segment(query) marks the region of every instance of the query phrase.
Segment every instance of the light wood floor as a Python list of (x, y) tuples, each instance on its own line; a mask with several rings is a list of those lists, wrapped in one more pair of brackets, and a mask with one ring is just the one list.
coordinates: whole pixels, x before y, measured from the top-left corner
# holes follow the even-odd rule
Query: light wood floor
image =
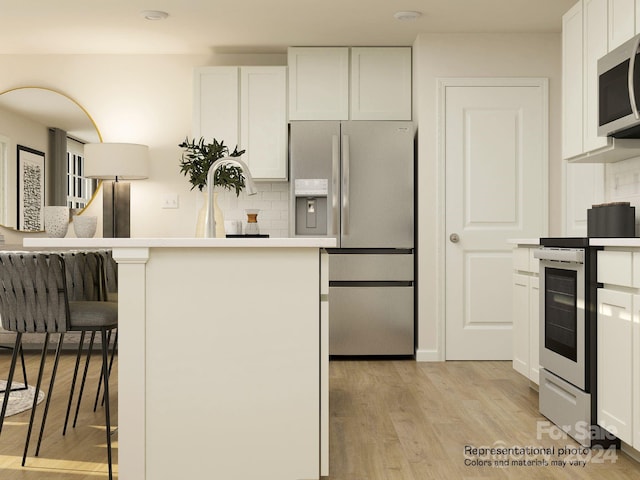
[[(76, 429), (69, 427), (66, 436), (61, 436), (75, 360), (75, 353), (64, 353), (61, 358), (47, 421), (46, 429), (39, 457), (34, 457), (36, 442), (45, 401), (39, 404), (28, 458), (25, 467), (20, 466), (30, 414), (30, 410), (11, 417), (7, 417), (0, 438), (0, 480), (92, 480), (108, 478), (104, 410), (100, 407), (94, 414), (93, 407), (101, 364), (99, 355), (95, 355), (90, 364), (90, 370)], [(39, 352), (27, 353), (27, 369), (29, 383), (35, 385), (40, 358)], [(117, 382), (111, 381), (110, 386), (112, 430), (117, 426)], [(0, 351), (0, 377), (6, 379), (10, 363), (10, 354)], [(42, 388), (46, 393), (53, 363), (53, 351), (50, 352)], [(114, 471), (117, 472), (117, 432), (112, 437), (112, 448), (114, 459)], [(117, 360), (112, 371), (113, 379), (117, 378)], [(16, 381), (22, 382), (22, 374), (16, 371)]]
[[(594, 455), (585, 467), (530, 466), (490, 467), (465, 466), (465, 446), (484, 447), (556, 447), (555, 459), (584, 459), (589, 455), (558, 455), (558, 447), (578, 445), (572, 440), (553, 440), (546, 433), (537, 438), (537, 421), (548, 423), (538, 412), (537, 393), (528, 388), (528, 381), (512, 370), (510, 362), (468, 362), (418, 363), (411, 361), (332, 361), (330, 372), (330, 407), (331, 411), (330, 456), (330, 480), (362, 480), (499, 479), (515, 478), (520, 479), (573, 479), (577, 478), (640, 479), (640, 464), (619, 452), (615, 461)], [(531, 455), (517, 458), (542, 459), (545, 455)], [(471, 460), (490, 456), (468, 455)]]
[[(545, 431), (537, 438), (538, 421), (542, 427), (551, 427), (537, 411), (537, 393), (530, 389), (526, 380), (512, 370), (510, 362), (468, 362), (418, 363), (411, 361), (349, 361), (333, 360), (330, 365), (331, 436), (330, 441), (330, 480), (365, 480), (492, 479), (572, 479), (577, 478), (640, 479), (640, 465), (621, 452), (615, 459), (580, 453), (559, 454), (558, 449), (568, 445), (575, 448), (577, 444), (570, 439), (554, 440)], [(93, 480), (107, 477), (103, 411), (92, 412), (99, 362), (94, 359), (89, 385), (77, 427), (62, 438), (61, 433), (74, 356), (67, 353), (62, 360), (40, 458), (29, 457), (25, 468), (20, 465), (29, 412), (8, 418), (0, 439), (0, 480)], [(549, 459), (588, 460), (585, 466), (523, 466), (495, 467), (465, 466), (465, 446), (482, 447), (555, 447), (557, 452)], [(38, 363), (38, 354), (28, 355), (29, 371), (34, 381)], [(0, 351), (0, 372), (7, 372), (10, 356)], [(113, 381), (113, 423), (117, 426), (116, 389)], [(544, 455), (512, 456), (504, 458), (544, 459)], [(114, 456), (117, 464), (117, 434), (114, 434)], [(493, 459), (489, 456), (466, 455), (471, 459)]]

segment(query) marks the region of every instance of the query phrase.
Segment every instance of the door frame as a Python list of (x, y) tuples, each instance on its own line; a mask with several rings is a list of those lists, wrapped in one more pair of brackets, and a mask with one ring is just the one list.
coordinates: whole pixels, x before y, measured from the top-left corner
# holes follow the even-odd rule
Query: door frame
[(549, 79), (545, 77), (442, 77), (437, 79), (437, 118), (436, 123), (438, 144), (436, 164), (437, 180), (436, 211), (444, 213), (439, 216), (436, 226), (436, 242), (437, 260), (436, 264), (437, 306), (437, 341), (438, 349), (437, 358), (433, 358), (434, 361), (446, 361), (446, 355), (446, 249), (446, 154), (445, 148), (446, 130), (446, 88), (454, 87), (540, 87), (542, 94), (543, 133), (543, 176), (546, 180), (543, 186), (543, 219), (544, 231), (541, 236), (548, 232), (549, 214), (548, 207), (549, 189)]

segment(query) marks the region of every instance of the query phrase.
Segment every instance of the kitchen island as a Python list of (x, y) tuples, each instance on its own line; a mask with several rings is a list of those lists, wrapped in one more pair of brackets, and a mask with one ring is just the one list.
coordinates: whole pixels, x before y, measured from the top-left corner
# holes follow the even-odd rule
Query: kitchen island
[(202, 478), (292, 480), (315, 479), (328, 474), (328, 261), (322, 249), (335, 246), (334, 239), (268, 239), (116, 238), (76, 239), (33, 238), (23, 241), (26, 247), (111, 249), (118, 264), (119, 337), (118, 412), (118, 470), (120, 480), (173, 480), (181, 478)]

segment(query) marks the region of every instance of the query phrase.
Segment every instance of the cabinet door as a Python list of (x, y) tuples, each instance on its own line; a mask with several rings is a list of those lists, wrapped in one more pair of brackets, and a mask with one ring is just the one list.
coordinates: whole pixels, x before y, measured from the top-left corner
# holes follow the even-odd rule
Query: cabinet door
[(208, 143), (214, 138), (225, 143), (232, 151), (239, 142), (239, 76), (237, 67), (204, 67), (195, 69), (194, 82), (193, 136), (196, 140), (203, 136)]
[(540, 317), (539, 313), (540, 307), (539, 276), (529, 278), (529, 379), (539, 385), (539, 339)]
[(241, 67), (241, 106), (240, 111), (241, 125), (240, 146), (247, 151), (243, 157), (249, 166), (252, 174), (257, 179), (287, 179), (287, 131), (286, 108), (286, 67)]
[(633, 296), (631, 294), (605, 289), (598, 289), (597, 362), (597, 400), (598, 410), (597, 414), (598, 424), (608, 430), (626, 443), (632, 444), (632, 368), (633, 364), (632, 307)]
[(529, 276), (518, 274), (513, 274), (513, 341), (513, 367), (516, 371), (529, 378), (530, 338), (529, 317), (530, 313), (529, 294)]
[(583, 51), (583, 36), (582, 3), (580, 1), (562, 17), (562, 154), (563, 158), (569, 158), (581, 154), (583, 150), (583, 63), (582, 59)]
[(640, 450), (640, 361), (640, 295), (634, 295), (633, 302), (633, 349), (632, 388), (632, 406), (633, 422), (632, 445), (636, 450)]
[(583, 8), (584, 29), (583, 33), (584, 47), (584, 76), (583, 80), (584, 90), (584, 142), (583, 147), (584, 151), (591, 151), (606, 146), (608, 141), (607, 137), (599, 137), (597, 133), (598, 123), (598, 80), (597, 63), (598, 59), (607, 53), (608, 17), (608, 0), (585, 0)]
[(411, 47), (364, 47), (351, 49), (351, 87), (350, 91), (351, 115), (351, 120), (411, 120), (411, 80), (412, 64)]
[(288, 51), (289, 81), (289, 120), (347, 120), (349, 116), (349, 49), (345, 47), (291, 47)]
[(635, 33), (635, 4), (636, 0), (609, 0), (608, 11), (608, 49), (610, 51), (633, 37)]

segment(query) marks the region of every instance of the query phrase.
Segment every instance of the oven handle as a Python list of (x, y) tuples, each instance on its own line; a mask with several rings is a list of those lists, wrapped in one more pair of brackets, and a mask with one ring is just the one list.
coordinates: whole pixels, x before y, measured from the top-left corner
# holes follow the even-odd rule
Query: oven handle
[(533, 251), (533, 257), (542, 260), (580, 263), (584, 263), (584, 250), (578, 249), (547, 249), (544, 248)]

